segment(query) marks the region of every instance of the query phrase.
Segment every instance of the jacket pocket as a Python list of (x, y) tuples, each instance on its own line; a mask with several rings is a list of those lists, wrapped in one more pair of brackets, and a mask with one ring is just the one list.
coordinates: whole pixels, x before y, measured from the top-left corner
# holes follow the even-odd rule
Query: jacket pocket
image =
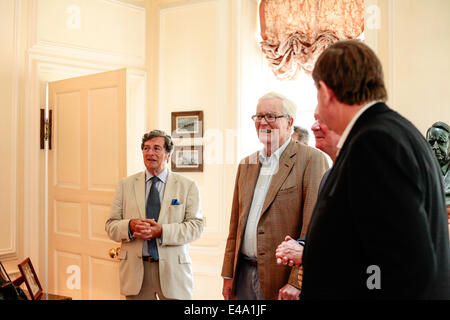
[(179, 255), (178, 257), (180, 265), (181, 264), (190, 264), (191, 262), (191, 260), (189, 256), (187, 255)]
[(181, 205), (173, 205), (169, 206), (168, 223), (179, 223), (185, 220), (185, 208), (184, 204), (179, 204)]
[(296, 185), (294, 186), (290, 186), (289, 188), (281, 189), (278, 191), (277, 196), (280, 196), (294, 194), (297, 192), (298, 188), (298, 186)]
[(282, 186), (278, 192), (279, 193), (286, 193), (293, 192), (297, 190), (297, 185), (293, 186), (285, 187)]
[(127, 251), (122, 249), (121, 249), (117, 257), (118, 257), (119, 260), (126, 260), (127, 258)]

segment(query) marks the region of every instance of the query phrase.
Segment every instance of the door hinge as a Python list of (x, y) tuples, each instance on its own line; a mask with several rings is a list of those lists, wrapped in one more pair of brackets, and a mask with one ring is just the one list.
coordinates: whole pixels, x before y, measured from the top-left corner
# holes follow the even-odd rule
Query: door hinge
[(40, 147), (41, 149), (45, 149), (45, 141), (48, 141), (48, 149), (51, 150), (52, 132), (52, 110), (49, 110), (49, 115), (47, 119), (45, 116), (45, 110), (41, 108), (40, 113)]

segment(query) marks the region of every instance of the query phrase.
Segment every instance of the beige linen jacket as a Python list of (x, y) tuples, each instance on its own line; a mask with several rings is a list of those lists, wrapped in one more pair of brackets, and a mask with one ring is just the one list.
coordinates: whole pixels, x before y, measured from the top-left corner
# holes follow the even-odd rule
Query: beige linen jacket
[[(169, 171), (167, 179), (158, 222), (162, 225), (162, 242), (157, 238), (159, 258), (160, 283), (163, 295), (168, 298), (175, 299), (192, 299), (193, 279), (192, 265), (188, 250), (188, 244), (201, 236), (204, 225), (200, 207), (199, 191), (195, 182), (178, 174)], [(106, 232), (113, 241), (121, 242), (121, 249), (118, 257), (120, 261), (120, 286), (122, 295), (137, 295), (140, 291), (142, 285), (144, 272), (142, 257), (143, 240), (138, 239), (130, 240), (128, 226), (130, 219), (137, 218), (145, 218), (145, 171), (140, 173), (121, 179), (117, 187), (115, 196), (112, 204), (110, 216), (105, 225)], [(173, 198), (181, 204), (172, 205)]]
[[(261, 213), (260, 219), (257, 227), (257, 251), (258, 271), (262, 292), (266, 299), (277, 299), (279, 290), (288, 283), (298, 288), (298, 268), (278, 265), (275, 258), (275, 251), (277, 247), (284, 239), (287, 234), (296, 239), (305, 234), (316, 202), (320, 182), (324, 173), (328, 168), (328, 161), (322, 152), (292, 140), (280, 157), (278, 170), (272, 178)], [(225, 250), (222, 272), (222, 277), (235, 279), (237, 262), (243, 239), (249, 212), (260, 169), (259, 151), (242, 160), (238, 167), (230, 219), (229, 233)], [(235, 298), (235, 282), (233, 280), (232, 297)]]

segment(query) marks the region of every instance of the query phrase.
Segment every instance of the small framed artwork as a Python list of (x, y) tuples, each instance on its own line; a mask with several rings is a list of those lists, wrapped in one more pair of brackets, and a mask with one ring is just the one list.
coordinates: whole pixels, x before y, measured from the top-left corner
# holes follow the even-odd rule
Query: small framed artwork
[(177, 172), (203, 172), (203, 146), (176, 146), (172, 155), (172, 171)]
[(37, 300), (39, 299), (43, 292), (41, 285), (32, 264), (30, 258), (28, 258), (18, 265), (19, 269), (28, 290), (31, 298), (33, 299), (31, 300)]
[(0, 263), (0, 287), (9, 282), (10, 282), (10, 279), (6, 270), (1, 262)]
[(187, 112), (172, 112), (171, 116), (172, 134), (173, 138), (181, 138), (185, 137), (190, 138), (201, 138), (203, 134), (203, 111), (189, 111)]

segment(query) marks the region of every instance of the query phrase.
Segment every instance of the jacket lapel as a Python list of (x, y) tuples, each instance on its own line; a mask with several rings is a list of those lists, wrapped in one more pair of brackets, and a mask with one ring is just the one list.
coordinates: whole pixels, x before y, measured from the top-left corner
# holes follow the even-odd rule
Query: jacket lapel
[(173, 174), (169, 169), (168, 173), (163, 198), (161, 204), (161, 208), (158, 220), (159, 222), (164, 221), (165, 216), (167, 213), (168, 208), (170, 207), (171, 201), (172, 199), (176, 199), (178, 195), (176, 193), (176, 189), (177, 191), (176, 185), (178, 182), (177, 178)]
[(242, 210), (240, 216), (240, 221), (242, 221), (242, 225), (246, 226), (246, 223), (251, 205), (253, 198), (255, 188), (259, 174), (260, 169), (261, 165), (259, 159), (259, 150), (256, 154), (256, 161), (252, 156), (248, 159), (248, 163), (245, 164), (245, 174), (244, 178), (240, 187), (244, 190), (247, 190), (242, 193)]
[(279, 161), (279, 165), (278, 170), (272, 178), (264, 203), (262, 208), (261, 215), (262, 216), (273, 201), (275, 197), (291, 170), (295, 162), (295, 157), (296, 153), (295, 142), (291, 141), (288, 145), (286, 149), (282, 154)]
[(142, 219), (146, 217), (145, 210), (145, 170), (144, 172), (136, 177), (136, 179), (134, 183), (134, 190), (136, 198), (137, 208), (138, 206), (139, 215)]

